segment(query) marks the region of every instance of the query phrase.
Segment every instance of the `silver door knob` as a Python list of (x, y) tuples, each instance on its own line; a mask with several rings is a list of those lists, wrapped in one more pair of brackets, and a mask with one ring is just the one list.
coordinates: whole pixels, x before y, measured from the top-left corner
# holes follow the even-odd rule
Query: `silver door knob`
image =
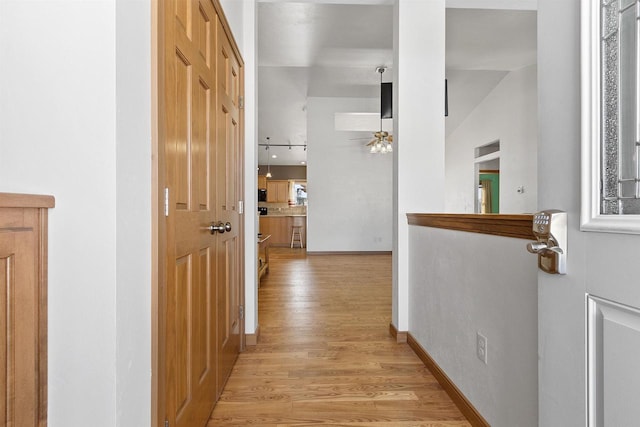
[[(218, 224), (214, 223), (212, 223), (209, 227), (211, 234), (215, 234), (216, 231), (221, 234), (225, 232), (226, 231), (226, 227), (224, 223), (220, 222)], [(229, 230), (231, 229), (230, 224), (226, 223), (229, 224)]]
[(225, 231), (230, 232), (232, 230), (232, 226), (230, 222), (227, 222), (224, 226)]

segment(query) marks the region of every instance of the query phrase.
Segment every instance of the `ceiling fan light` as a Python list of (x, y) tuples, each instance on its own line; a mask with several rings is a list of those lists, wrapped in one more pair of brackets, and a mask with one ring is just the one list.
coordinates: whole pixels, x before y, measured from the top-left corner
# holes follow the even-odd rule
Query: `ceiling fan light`
[[(380, 120), (380, 130), (373, 132), (373, 139), (366, 145), (371, 147), (370, 148), (369, 152), (373, 154), (384, 154), (392, 152), (391, 142), (393, 138), (389, 131), (383, 130), (383, 118), (391, 118), (389, 107), (389, 113), (381, 111), (384, 109), (381, 103)], [(381, 96), (384, 91), (382, 79), (382, 75), (386, 69), (384, 66), (380, 66), (375, 69), (380, 74)], [(390, 85), (386, 87), (390, 89)]]

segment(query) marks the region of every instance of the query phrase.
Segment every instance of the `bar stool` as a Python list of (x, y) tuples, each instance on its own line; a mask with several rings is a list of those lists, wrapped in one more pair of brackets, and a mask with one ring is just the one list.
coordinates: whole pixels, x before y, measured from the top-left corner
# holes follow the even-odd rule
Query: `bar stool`
[(290, 248), (294, 248), (294, 244), (297, 242), (300, 246), (300, 248), (304, 248), (303, 237), (303, 230), (305, 217), (299, 217), (293, 216), (293, 222), (291, 228), (291, 239)]

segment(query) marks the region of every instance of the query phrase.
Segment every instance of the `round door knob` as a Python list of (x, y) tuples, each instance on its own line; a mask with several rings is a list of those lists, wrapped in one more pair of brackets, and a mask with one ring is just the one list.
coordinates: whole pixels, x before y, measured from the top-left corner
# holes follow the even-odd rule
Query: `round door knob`
[(230, 232), (232, 230), (232, 226), (230, 222), (227, 222), (224, 226), (224, 230), (228, 232)]
[[(216, 231), (221, 234), (225, 232), (226, 231), (228, 231), (225, 224), (221, 222), (217, 223), (219, 224), (213, 223), (212, 222), (210, 226), (209, 227), (211, 234), (215, 234)], [(226, 223), (229, 224), (229, 230), (231, 229), (230, 224)]]

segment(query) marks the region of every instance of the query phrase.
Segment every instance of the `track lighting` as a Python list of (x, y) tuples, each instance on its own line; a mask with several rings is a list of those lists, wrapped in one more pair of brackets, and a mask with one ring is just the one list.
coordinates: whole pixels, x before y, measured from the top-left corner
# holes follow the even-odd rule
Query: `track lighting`
[[(270, 158), (271, 157), (267, 156), (268, 164), (268, 172), (267, 170), (266, 178), (271, 178), (272, 176), (271, 172), (270, 171)], [(270, 147), (270, 137), (266, 137), (267, 142), (266, 146), (266, 150), (268, 151)]]

